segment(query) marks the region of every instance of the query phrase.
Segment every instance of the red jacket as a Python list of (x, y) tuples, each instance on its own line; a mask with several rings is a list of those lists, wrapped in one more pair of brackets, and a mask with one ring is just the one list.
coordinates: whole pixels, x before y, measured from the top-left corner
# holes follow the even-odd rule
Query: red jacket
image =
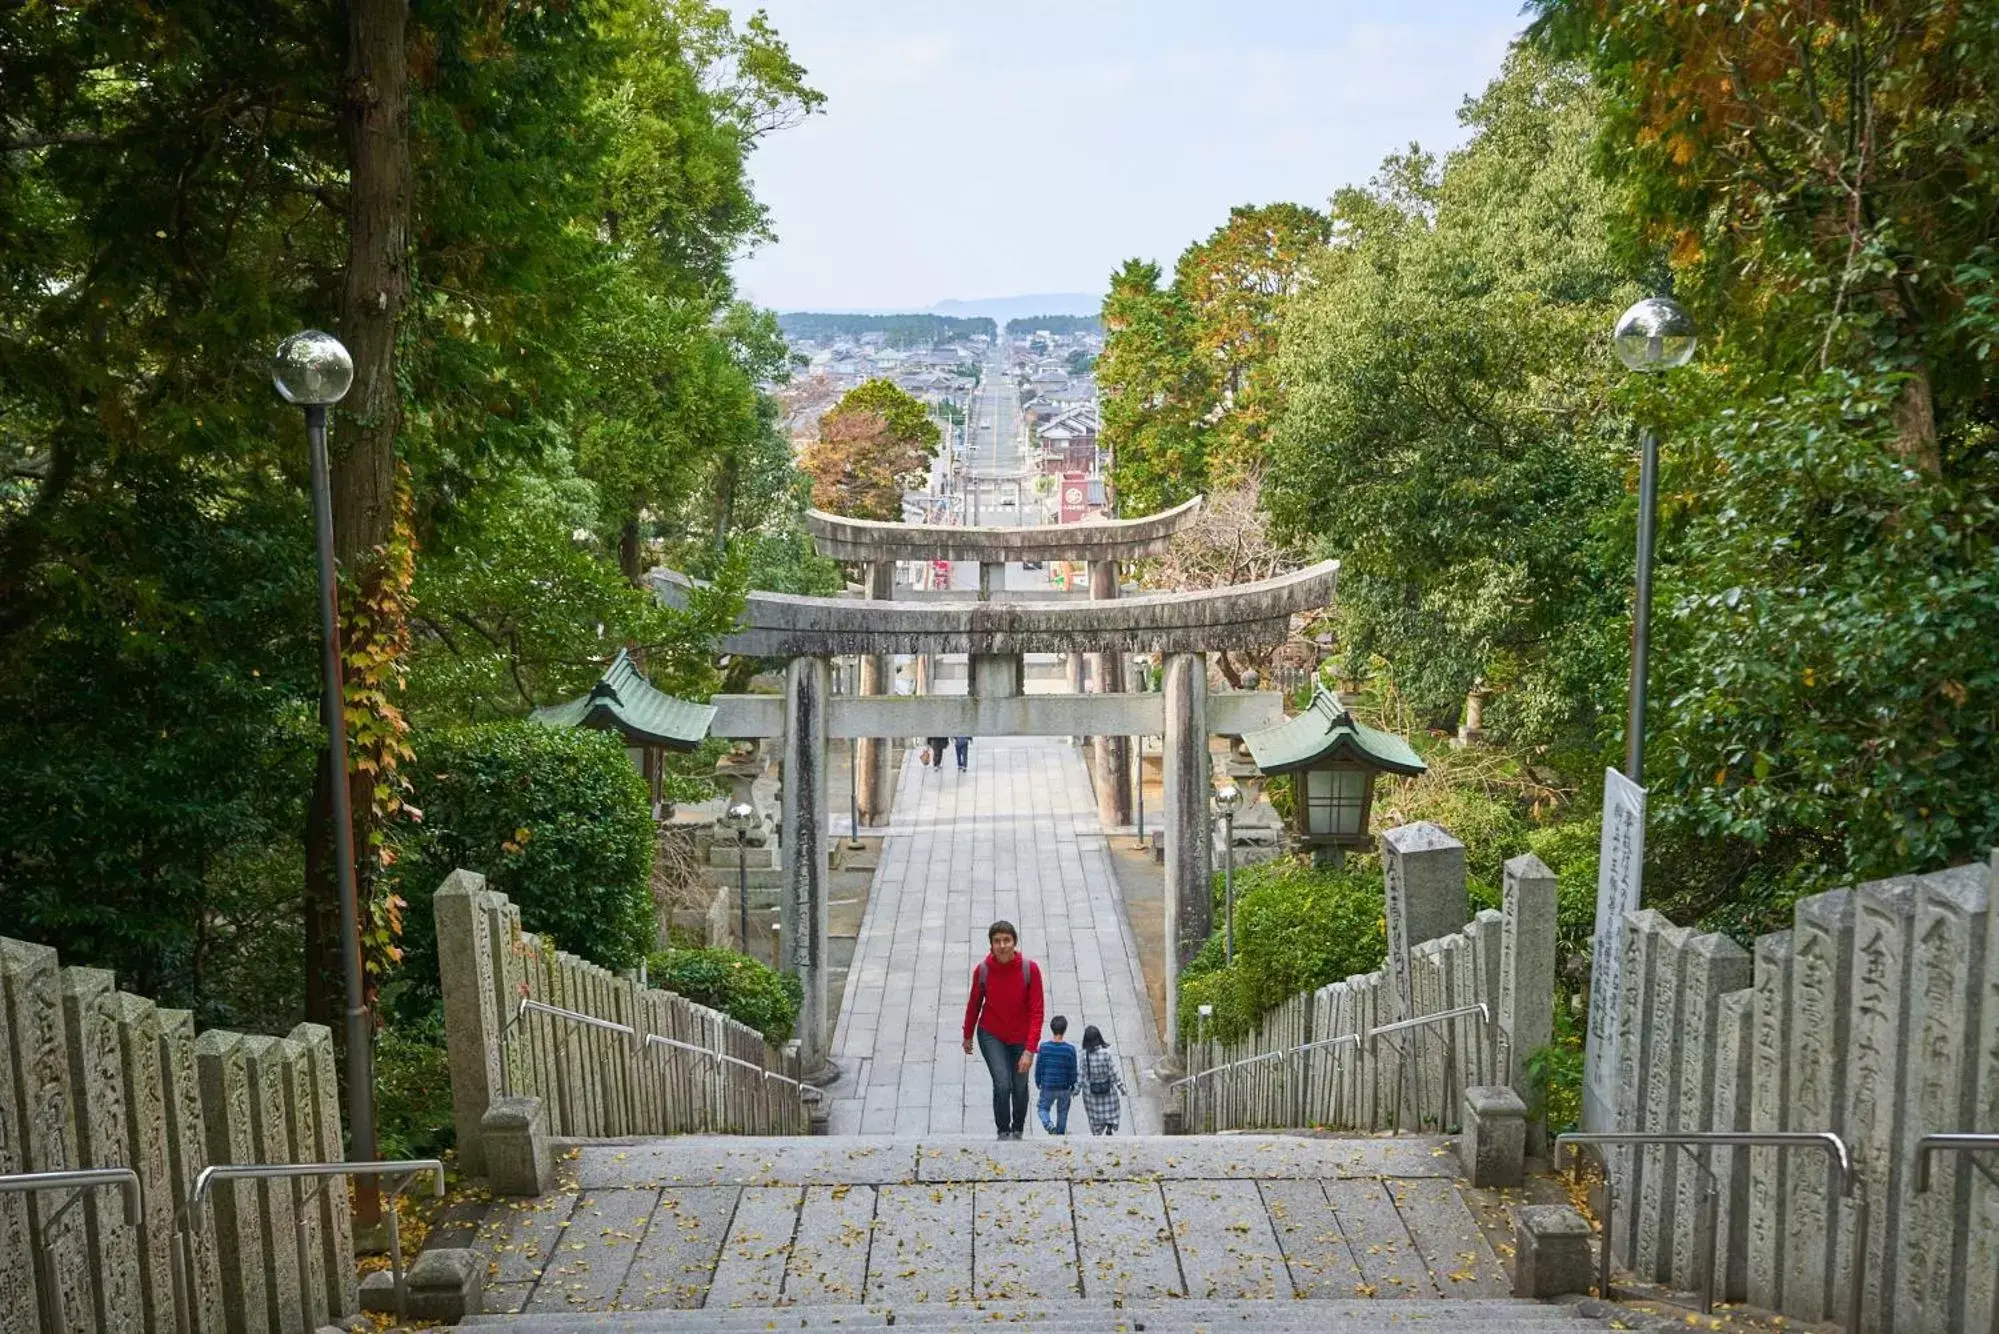
[[(1002, 965), (989, 955), (974, 971), (964, 1019), (963, 1038), (970, 1041), (976, 1028), (990, 1033), (1004, 1043), (1025, 1045), (1028, 1052), (1037, 1052), (1044, 1012), (1042, 980), (1038, 967), (1017, 953), (1011, 963)], [(980, 981), (980, 969), (984, 970), (984, 987)]]

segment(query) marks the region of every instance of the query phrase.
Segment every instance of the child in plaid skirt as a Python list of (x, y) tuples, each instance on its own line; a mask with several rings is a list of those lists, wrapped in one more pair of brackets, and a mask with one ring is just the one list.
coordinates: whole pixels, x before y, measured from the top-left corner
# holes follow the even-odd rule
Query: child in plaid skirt
[(1105, 1041), (1098, 1027), (1090, 1024), (1084, 1031), (1079, 1068), (1079, 1081), (1085, 1110), (1093, 1135), (1115, 1134), (1121, 1113), (1121, 1097), (1129, 1097), (1114, 1053)]

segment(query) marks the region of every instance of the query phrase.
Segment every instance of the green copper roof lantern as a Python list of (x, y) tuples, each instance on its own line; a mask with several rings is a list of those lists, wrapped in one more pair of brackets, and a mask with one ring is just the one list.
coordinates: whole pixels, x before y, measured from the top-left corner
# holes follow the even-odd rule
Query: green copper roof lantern
[(696, 750), (705, 739), (716, 714), (716, 706), (685, 701), (656, 689), (639, 671), (623, 648), (588, 694), (570, 701), (533, 710), (531, 719), (551, 727), (588, 727), (619, 732), (631, 747), (656, 747), (685, 752)]
[(1359, 723), (1333, 693), (1318, 685), (1306, 710), (1266, 730), (1245, 735), (1243, 741), (1264, 776), (1293, 774), (1293, 829), (1303, 846), (1364, 850), (1371, 845), (1368, 830), (1375, 775), (1382, 771), (1411, 777), (1427, 771), (1427, 765), (1403, 738)]

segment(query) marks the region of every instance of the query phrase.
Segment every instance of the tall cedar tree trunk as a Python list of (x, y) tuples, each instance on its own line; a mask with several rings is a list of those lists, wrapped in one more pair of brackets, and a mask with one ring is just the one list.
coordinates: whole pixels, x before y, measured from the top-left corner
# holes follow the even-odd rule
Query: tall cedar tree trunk
[[(392, 538), (396, 521), (395, 441), (401, 418), (394, 362), (397, 325), (408, 291), (411, 190), (407, 46), (408, 0), (350, 0), (348, 7), (348, 61), (340, 92), (339, 118), (350, 169), (349, 242), (339, 332), (354, 359), (355, 379), (330, 436), (335, 558), (348, 580), (343, 592), (343, 624), (354, 626), (357, 606), (373, 605), (369, 594), (381, 578), (376, 554)], [(326, 757), (323, 751), (307, 822), (307, 1006), (309, 1017), (342, 1033), (343, 992)], [(357, 868), (363, 904), (368, 902), (374, 860), (368, 855), (372, 807), (371, 782), (350, 777)], [(373, 1157), (374, 1145), (355, 1145), (357, 1152)]]

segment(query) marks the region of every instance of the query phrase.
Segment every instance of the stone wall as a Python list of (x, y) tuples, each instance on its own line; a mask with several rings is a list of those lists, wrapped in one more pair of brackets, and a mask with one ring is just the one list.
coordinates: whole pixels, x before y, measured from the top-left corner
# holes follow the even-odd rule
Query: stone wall
[[(210, 1163), (315, 1162), (343, 1157), (331, 1032), (302, 1024), (283, 1039), (212, 1030), (197, 1035), (191, 1015), (115, 989), (112, 973), (61, 965), (54, 949), (0, 937), (0, 1174), (128, 1166), (140, 1176), (143, 1208), (132, 1221), (116, 1188), (93, 1189), (74, 1200), (64, 1193), (0, 1194), (0, 1332), (33, 1334), (59, 1309), (64, 1334), (174, 1329), (176, 1234), (193, 1180)], [(222, 1182), (213, 1188), (202, 1226), (185, 1238), (196, 1334), (316, 1327), (357, 1310), (351, 1222), (343, 1197), (321, 1193), (301, 1218), (294, 1183)]]
[(1992, 911), (1995, 868), (1968, 867), (1880, 881), (1801, 900), (1789, 930), (1762, 937), (1747, 952), (1723, 936), (1696, 934), (1646, 910), (1626, 919), (1616, 1130), (1832, 1130), (1849, 1144), (1866, 1208), (1862, 1231), (1856, 1202), (1830, 1188), (1823, 1156), (1811, 1151), (1763, 1149), (1610, 1151), (1616, 1201), (1613, 1259), (1639, 1278), (1689, 1289), (1699, 1281), (1702, 1248), (1696, 1216), (1705, 1172), (1714, 1174), (1721, 1220), (1713, 1241), (1717, 1294), (1808, 1320), (1843, 1320), (1852, 1265), (1862, 1266), (1862, 1329), (1894, 1334), (1993, 1329), (1999, 1269), (1999, 1186), (1964, 1156), (1936, 1156), (1928, 1192), (1917, 1191), (1916, 1140), (1927, 1133), (1999, 1132), (1999, 914)]
[[(542, 1100), (549, 1133), (567, 1139), (686, 1133), (797, 1134), (807, 1131), (807, 1111), (799, 1089), (763, 1077), (762, 1070), (798, 1079), (798, 1059), (769, 1047), (757, 1031), (672, 993), (646, 987), (560, 950), (521, 928), (519, 909), (475, 873), (459, 870), (447, 878), (433, 899), (460, 1163), (470, 1176), (485, 1172), (480, 1128), (487, 1109), (501, 1097), (532, 1096)], [(522, 1000), (532, 1000), (735, 1057), (754, 1069), (659, 1045), (640, 1046), (635, 1037), (538, 1012), (521, 1013)]]
[[(1531, 855), (1507, 863), (1505, 911), (1482, 910), (1460, 929), (1432, 937), (1445, 910), (1462, 923), (1467, 915), (1462, 845), (1434, 825), (1418, 824), (1384, 835), (1385, 897), (1391, 947), (1406, 942), (1406, 968), (1393, 958), (1382, 968), (1292, 998), (1264, 1016), (1257, 1033), (1240, 1042), (1216, 1045), (1189, 1033), (1184, 1054), (1190, 1076), (1265, 1053), (1276, 1053), (1346, 1035), (1354, 1039), (1225, 1071), (1179, 1086), (1187, 1131), (1315, 1126), (1358, 1131), (1410, 1129), (1433, 1133), (1460, 1129), (1466, 1087), (1509, 1084), (1532, 1106), (1525, 1058), (1550, 1040), (1554, 980), (1555, 886), (1553, 874)], [(1493, 1022), (1472, 1015), (1369, 1039), (1369, 1031), (1397, 1021), (1483, 1003)]]

